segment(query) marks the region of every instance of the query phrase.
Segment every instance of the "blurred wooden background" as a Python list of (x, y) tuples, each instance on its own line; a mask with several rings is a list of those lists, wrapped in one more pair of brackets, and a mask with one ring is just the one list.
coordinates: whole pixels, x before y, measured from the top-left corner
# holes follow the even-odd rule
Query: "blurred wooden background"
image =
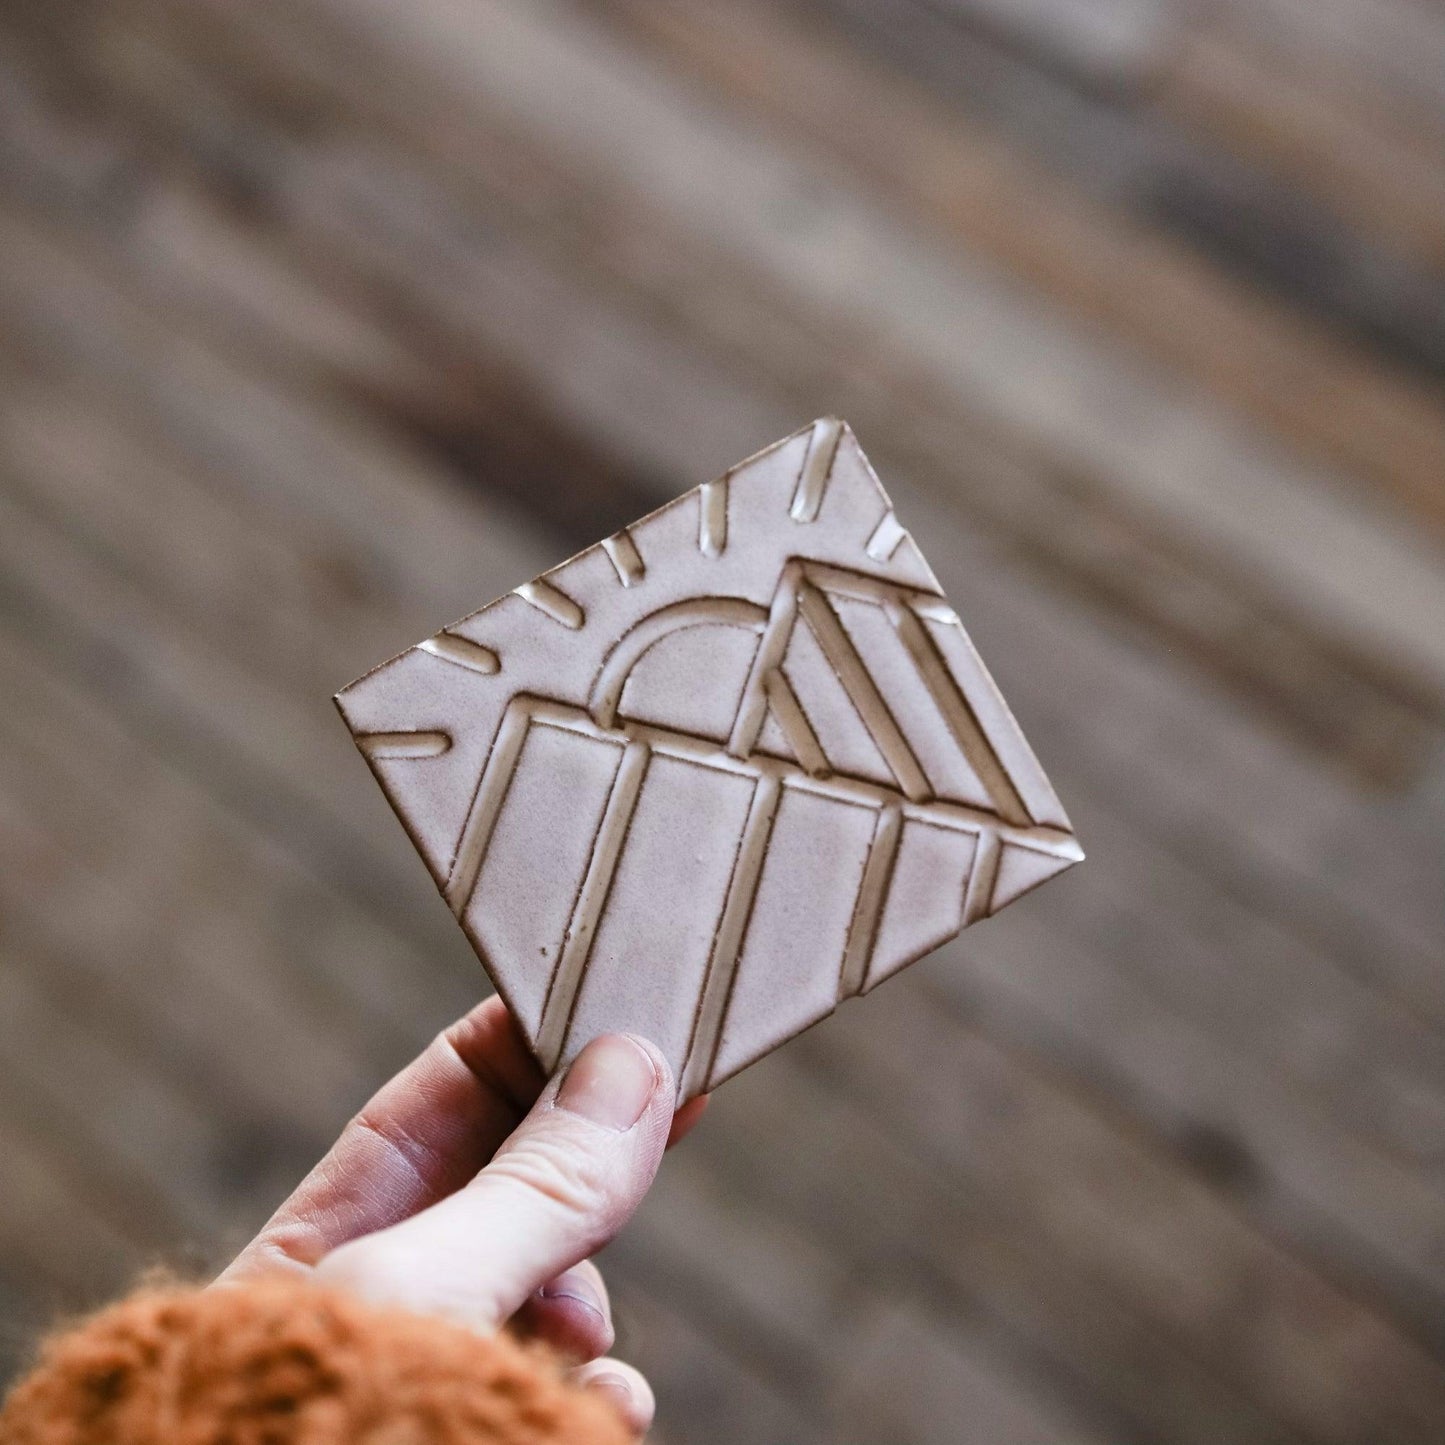
[(54, 1311), (103, 1298), (157, 1257), (200, 1267), (252, 1230), (373, 1087), (480, 993), (479, 970), (332, 711), (329, 694), (368, 666), (822, 412), (850, 418), (1012, 702), (1078, 825), (1090, 861), (727, 1086), (611, 1259), (625, 1349), (657, 1382), (667, 1442), (1436, 1443), (1445, 1434), (1445, 8), (1433, 0), (511, 0), (3, 0), (0, 21), (0, 1333), (7, 1370)]

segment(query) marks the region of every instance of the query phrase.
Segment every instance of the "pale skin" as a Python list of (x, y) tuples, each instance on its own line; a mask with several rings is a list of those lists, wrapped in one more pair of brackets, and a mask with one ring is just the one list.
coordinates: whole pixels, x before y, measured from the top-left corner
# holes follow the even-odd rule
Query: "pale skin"
[(334, 1146), (222, 1275), (220, 1285), (279, 1271), (303, 1274), (374, 1301), (445, 1317), (486, 1334), (508, 1325), (547, 1342), (567, 1361), (578, 1384), (607, 1392), (638, 1437), (650, 1427), (653, 1395), (640, 1371), (607, 1355), (614, 1339), (607, 1288), (591, 1256), (617, 1234), (646, 1195), (664, 1150), (691, 1129), (707, 1103), (699, 1097), (674, 1113), (675, 1084), (657, 1047), (631, 1035), (608, 1035), (591, 1043), (564, 1074), (547, 1083), (502, 1002), (494, 997), (442, 1032), (420, 1056), (382, 1088), (347, 1125)]

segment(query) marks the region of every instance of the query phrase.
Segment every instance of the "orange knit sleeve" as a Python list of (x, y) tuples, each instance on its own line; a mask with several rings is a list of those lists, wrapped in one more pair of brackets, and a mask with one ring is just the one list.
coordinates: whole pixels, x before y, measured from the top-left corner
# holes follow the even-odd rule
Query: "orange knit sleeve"
[(550, 1358), (505, 1336), (483, 1338), (439, 1320), (371, 1307), (350, 1297), (281, 1279), (229, 1288), (144, 1290), (47, 1341), (32, 1372), (18, 1384), (0, 1409), (0, 1442), (7, 1445), (433, 1445), (626, 1445), (631, 1436), (607, 1400), (569, 1386)]

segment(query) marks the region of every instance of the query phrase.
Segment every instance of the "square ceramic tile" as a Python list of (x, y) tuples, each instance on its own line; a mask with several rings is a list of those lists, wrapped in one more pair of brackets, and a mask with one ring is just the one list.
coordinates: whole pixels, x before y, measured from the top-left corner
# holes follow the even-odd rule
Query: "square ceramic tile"
[(566, 1062), (596, 1033), (627, 1029), (653, 1038), (675, 1067), (682, 1099), (703, 1091), (1083, 857), (1057, 796), (847, 425), (828, 418), (766, 450), (368, 673), (336, 698), (358, 745), (484, 965), (549, 1071)]

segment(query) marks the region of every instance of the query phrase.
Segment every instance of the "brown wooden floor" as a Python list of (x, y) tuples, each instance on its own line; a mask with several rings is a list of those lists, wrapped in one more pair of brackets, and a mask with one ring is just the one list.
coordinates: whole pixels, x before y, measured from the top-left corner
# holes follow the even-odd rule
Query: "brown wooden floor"
[(54, 1311), (103, 1298), (157, 1257), (199, 1267), (246, 1236), (373, 1086), (480, 993), (479, 970), (331, 710), (330, 693), (369, 665), (822, 412), (852, 421), (1051, 771), (1090, 861), (730, 1084), (611, 1257), (627, 1351), (657, 1382), (667, 1442), (1439, 1443), (1445, 1422), (1445, 10), (1431, 0), (552, 0), (8, 0), (0, 10), (0, 1336), (7, 1367)]

